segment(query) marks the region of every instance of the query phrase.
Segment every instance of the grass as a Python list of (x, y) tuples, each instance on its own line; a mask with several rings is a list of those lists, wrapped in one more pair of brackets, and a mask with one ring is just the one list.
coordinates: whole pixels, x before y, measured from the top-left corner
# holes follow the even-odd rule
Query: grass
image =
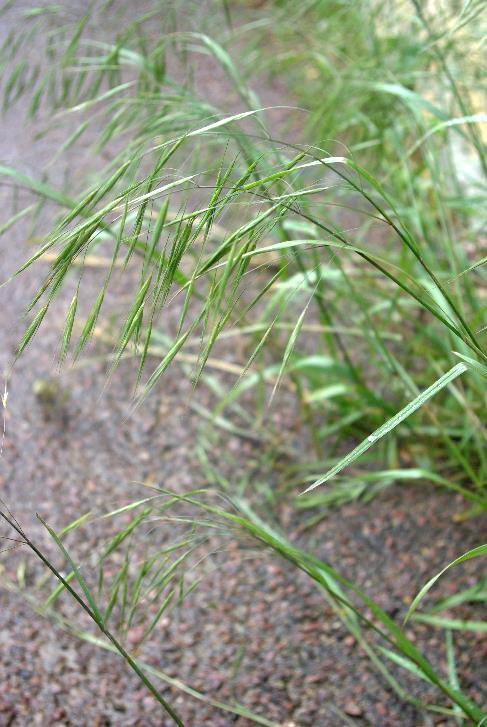
[[(54, 226), (18, 273), (46, 258), (51, 266), (30, 306), (31, 321), (19, 343), (18, 356), (42, 330), (44, 317), (63, 289), (70, 291), (59, 355), (60, 363), (78, 359), (98, 333), (116, 276), (127, 275), (132, 286), (131, 302), (103, 337), (112, 344), (112, 374), (123, 357), (137, 358), (133, 406), (140, 406), (158, 387), (167, 368), (180, 362), (196, 384), (207, 386), (215, 395), (215, 410), (200, 412), (220, 428), (241, 433), (256, 419), (252, 436), (266, 441), (270, 452), (279, 445), (268, 426), (269, 411), (279, 407), (284, 389), (310, 442), (282, 471), (283, 495), (308, 516), (305, 527), (312, 528), (334, 504), (372, 496), (397, 482), (422, 481), (464, 496), (467, 518), (486, 510), (487, 464), (484, 421), (487, 351), (484, 343), (486, 186), (485, 13), (482, 2), (443, 3), (439, 9), (413, 2), (302, 2), (298, 7), (284, 1), (267, 4), (264, 12), (213, 3), (212, 13), (221, 13), (220, 35), (210, 34), (175, 3), (163, 19), (157, 5), (144, 16), (123, 24), (123, 32), (113, 38), (107, 20), (111, 3), (91, 8), (75, 21), (54, 7), (27, 13), (24, 28), (6, 38), (0, 57), (5, 72), (4, 107), (26, 95), (34, 124), (54, 112), (55, 122), (69, 126), (59, 157), (96, 128), (95, 154), (111, 157), (102, 169), (94, 169), (74, 196), (9, 167), (0, 167), (5, 182), (27, 188), (35, 197), (27, 216), (48, 202), (60, 208)], [(270, 491), (234, 493), (222, 473), (214, 474), (230, 508), (214, 507), (199, 497), (183, 503), (214, 518), (246, 531), (315, 581), (393, 688), (404, 699), (413, 700), (388, 672), (389, 661), (430, 682), (454, 704), (454, 712), (479, 725), (486, 717), (453, 682), (442, 678), (385, 612), (329, 566), (295, 547), (274, 526), (259, 519), (249, 503)], [(83, 319), (83, 265), (94, 259), (105, 260), (105, 279)], [(197, 91), (200, 56), (228, 88), (223, 108)], [(255, 91), (270, 79), (281, 81), (289, 91), (280, 108), (283, 121)], [(38, 67), (28, 47), (39, 30), (47, 31), (46, 60)], [(145, 519), (140, 513), (109, 547), (120, 547)], [(415, 614), (439, 627), (457, 628), (459, 623), (435, 615)], [(363, 627), (377, 632), (387, 645), (373, 648), (362, 634)], [(75, 568), (73, 574), (99, 627), (101, 622)], [(15, 211), (1, 231), (25, 222), (24, 209)], [(113, 609), (124, 575), (106, 596)], [(174, 311), (175, 326), (164, 326), (165, 309)], [(237, 361), (231, 343), (241, 341), (242, 355)], [(139, 571), (147, 577), (162, 556)], [(201, 447), (203, 467), (210, 467)]]

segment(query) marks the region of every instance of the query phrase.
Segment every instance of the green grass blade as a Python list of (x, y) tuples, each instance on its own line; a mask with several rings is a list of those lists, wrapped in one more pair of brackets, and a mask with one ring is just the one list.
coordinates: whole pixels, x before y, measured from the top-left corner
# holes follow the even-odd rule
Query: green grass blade
[(427, 389), (408, 404), (399, 412), (371, 434), (364, 440), (360, 444), (302, 493), (302, 495), (314, 489), (320, 485), (328, 481), (346, 467), (355, 461), (379, 440), (385, 436), (422, 406), (422, 405), (456, 378), (465, 372), (468, 367), (464, 364), (460, 363), (452, 368)]
[(426, 594), (444, 573), (457, 565), (472, 559), (483, 556), (487, 553), (487, 545), (481, 545), (460, 556), (451, 562), (438, 573), (429, 580), (421, 589), (414, 599), (409, 608), (405, 618), (406, 623), (414, 613)]
[(77, 581), (86, 597), (94, 618), (99, 626), (103, 626), (102, 616), (99, 610), (88, 586), (81, 572), (74, 562), (61, 540), (54, 530), (46, 523), (41, 516), (37, 515), (38, 518), (58, 547), (61, 551), (68, 562), (72, 570)]

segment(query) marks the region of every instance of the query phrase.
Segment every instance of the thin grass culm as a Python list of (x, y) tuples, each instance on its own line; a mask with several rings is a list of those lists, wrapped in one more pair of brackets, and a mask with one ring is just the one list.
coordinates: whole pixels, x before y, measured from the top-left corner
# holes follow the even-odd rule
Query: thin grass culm
[[(41, 560), (45, 567), (51, 571), (55, 578), (95, 623), (99, 629), (151, 693), (152, 693), (163, 709), (179, 727), (184, 727), (183, 723), (172, 707), (167, 703), (158, 690), (140, 668), (136, 662), (128, 653), (112, 633), (108, 630), (92, 596), (80, 572), (71, 561), (76, 578), (87, 600), (81, 597), (55, 567), (29, 538), (24, 532), (17, 522), (4, 512), (0, 512), (2, 518), (20, 537), (22, 542)], [(54, 531), (39, 517), (41, 522), (66, 556), (70, 562), (69, 555)]]

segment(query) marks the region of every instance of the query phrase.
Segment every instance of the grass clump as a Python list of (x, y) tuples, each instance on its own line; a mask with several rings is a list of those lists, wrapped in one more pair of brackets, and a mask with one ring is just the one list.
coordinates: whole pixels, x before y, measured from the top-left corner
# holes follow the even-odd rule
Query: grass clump
[[(133, 397), (137, 407), (160, 385), (165, 371), (179, 360), (197, 385), (200, 381), (216, 394), (214, 410), (202, 413), (216, 425), (241, 434), (256, 420), (250, 435), (277, 447), (267, 423), (269, 401), (277, 408), (283, 388), (306, 432), (309, 446), (283, 468), (282, 478), (293, 507), (307, 512), (306, 528), (318, 523), (330, 505), (372, 496), (394, 482), (426, 481), (464, 497), (467, 517), (486, 510), (487, 468), (483, 418), (487, 353), (484, 342), (486, 185), (484, 54), (486, 18), (482, 2), (442, 3), (441, 8), (398, 2), (272, 2), (262, 11), (211, 4), (212, 13), (221, 13), (221, 35), (215, 36), (187, 17), (188, 4), (173, 5), (167, 15), (156, 5), (124, 25), (116, 37), (107, 30), (93, 38), (96, 21), (122, 9), (122, 4), (93, 6), (73, 24), (52, 9), (28, 15), (33, 24), (7, 37), (0, 56), (6, 70), (5, 107), (27, 93), (32, 117), (55, 110), (57, 120), (76, 119), (59, 150), (59, 156), (96, 128), (95, 153), (109, 157), (104, 167), (90, 170), (83, 189), (73, 196), (6, 166), (0, 168), (3, 177), (30, 190), (37, 197), (33, 210), (49, 201), (60, 208), (56, 224), (17, 275), (43, 257), (51, 266), (31, 304), (32, 320), (19, 344), (19, 354), (30, 344), (62, 290), (70, 289), (59, 355), (61, 362), (81, 356), (95, 333), (112, 343), (112, 372), (123, 357), (137, 358)], [(443, 678), (393, 620), (359, 588), (322, 561), (294, 546), (276, 523), (265, 522), (255, 511), (256, 493), (236, 493), (222, 473), (215, 473), (201, 446), (202, 464), (225, 494), (225, 506), (210, 504), (204, 497), (173, 495), (171, 506), (190, 508), (189, 523), (196, 525), (201, 511), (221, 525), (237, 526), (313, 579), (400, 698), (418, 703), (389, 670), (389, 661), (435, 686), (454, 707), (428, 706), (480, 724), (486, 716), (453, 682)], [(99, 332), (115, 278), (125, 274), (131, 287), (131, 300), (113, 328)], [(101, 257), (107, 262), (105, 278), (85, 317), (80, 314), (84, 267)], [(134, 502), (135, 519), (108, 544), (100, 560), (100, 583), (106, 558), (143, 525), (145, 512)], [(209, 98), (198, 78), (200, 56), (221, 79), (224, 98)], [(30, 68), (28, 45), (36, 32), (47, 29), (46, 62)], [(262, 83), (282, 82), (289, 91), (278, 109), (257, 92)], [(100, 609), (75, 567), (72, 572), (87, 601), (77, 594), (105, 635)], [(105, 613), (115, 608), (124, 576), (121, 571), (106, 593)], [(140, 572), (146, 579), (164, 558), (158, 551)], [(456, 628), (453, 622), (422, 614), (440, 626)], [(370, 643), (362, 629), (376, 633), (384, 643)], [(17, 210), (2, 231), (24, 219)], [(241, 342), (241, 357), (231, 347), (233, 339)], [(271, 506), (276, 496), (263, 489)]]

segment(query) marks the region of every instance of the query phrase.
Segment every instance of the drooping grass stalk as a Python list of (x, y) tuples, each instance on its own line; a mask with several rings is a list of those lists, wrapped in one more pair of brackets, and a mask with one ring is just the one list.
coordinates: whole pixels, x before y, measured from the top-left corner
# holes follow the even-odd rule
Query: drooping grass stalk
[[(166, 701), (151, 681), (114, 635), (105, 625), (92, 596), (76, 566), (71, 562), (77, 579), (87, 597), (88, 603), (77, 593), (67, 580), (56, 568), (48, 558), (25, 533), (18, 523), (9, 515), (0, 510), (0, 516), (20, 537), (22, 542), (27, 546), (52, 574), (95, 624), (142, 682), (148, 689), (178, 727), (184, 727), (183, 723), (175, 711)], [(59, 538), (43, 519), (37, 516), (64, 554), (68, 555)]]
[[(332, 567), (315, 557), (292, 545), (287, 538), (270, 525), (264, 522), (252, 509), (246, 501), (234, 497), (229, 499), (227, 508), (211, 505), (200, 499), (181, 496), (179, 500), (206, 511), (235, 525), (242, 529), (311, 577), (335, 603), (345, 609), (345, 623), (363, 647), (366, 643), (355, 627), (359, 622), (375, 632), (404, 657), (405, 661), (414, 665), (421, 675), (438, 688), (471, 719), (478, 722), (486, 717), (484, 712), (460, 691), (438, 676), (435, 670), (413, 643), (385, 612), (359, 588), (342, 576)], [(368, 617), (348, 599), (342, 589), (348, 590), (356, 596), (371, 613), (372, 617)], [(396, 682), (395, 686), (401, 693), (401, 688)], [(346, 619), (353, 617), (351, 623)], [(379, 662), (381, 669), (385, 666)], [(402, 692), (403, 699), (406, 694)]]

